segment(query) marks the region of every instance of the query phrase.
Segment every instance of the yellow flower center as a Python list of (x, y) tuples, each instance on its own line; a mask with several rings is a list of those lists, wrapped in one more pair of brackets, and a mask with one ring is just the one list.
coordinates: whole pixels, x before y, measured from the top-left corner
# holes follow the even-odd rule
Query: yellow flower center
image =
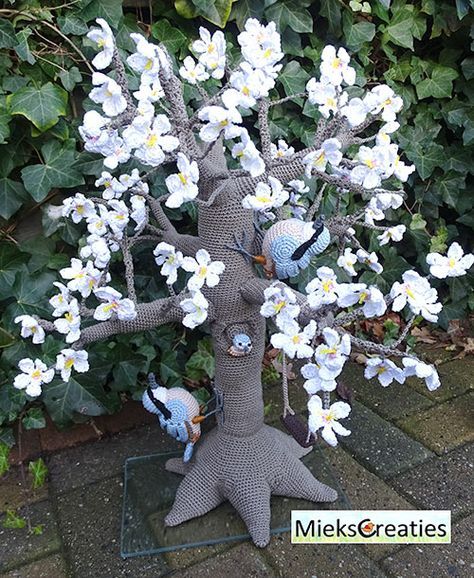
[(186, 175), (180, 172), (179, 174), (178, 172), (178, 176), (183, 185), (186, 185), (188, 180)]
[(155, 146), (158, 138), (156, 134), (151, 134), (147, 139), (146, 144), (148, 148), (151, 148)]
[(65, 362), (64, 366), (66, 370), (67, 369), (71, 369), (73, 367), (74, 363), (74, 359), (72, 358), (68, 358)]
[(117, 308), (118, 306), (119, 305), (115, 302), (112, 302), (105, 305), (104, 306), (104, 311), (107, 312), (108, 312)]
[(263, 55), (264, 58), (268, 58), (272, 55), (272, 51), (269, 47), (267, 50), (266, 49)]
[(359, 300), (359, 304), (360, 304), (364, 303), (367, 298), (368, 294), (366, 292), (362, 292), (360, 295)]
[(72, 322), (73, 321), (73, 317), (72, 313), (68, 312), (65, 315), (65, 317), (68, 322)]
[(281, 301), (277, 303), (274, 308), (275, 308), (276, 313), (280, 313), (281, 310), (285, 307), (286, 303), (285, 301)]
[(415, 299), (415, 295), (413, 291), (408, 287), (407, 289), (406, 287), (406, 292), (409, 297), (413, 299)]
[(327, 422), (328, 423), (332, 421), (333, 421), (334, 417), (332, 413), (330, 412), (329, 412), (324, 415), (323, 416), (323, 420)]
[(456, 260), (454, 258), (450, 258), (448, 263), (450, 268), (454, 268), (456, 264)]
[(144, 70), (148, 70), (147, 71), (151, 69), (153, 65), (153, 61), (152, 59), (148, 59), (144, 67)]
[(341, 64), (341, 60), (337, 57), (333, 59), (332, 63), (332, 67), (335, 69), (339, 68)]
[(330, 97), (329, 97), (326, 102), (327, 106), (334, 107), (336, 106), (336, 102), (334, 98)]
[(242, 93), (246, 96), (249, 96), (250, 92), (249, 88), (246, 86), (245, 85), (242, 89)]
[(257, 195), (256, 198), (256, 200), (262, 203), (267, 203), (271, 202), (271, 200), (270, 196), (266, 195)]
[(37, 369), (31, 373), (31, 378), (36, 379), (40, 379), (41, 377), (41, 370), (39, 369)]
[(79, 205), (76, 207), (76, 211), (80, 214), (83, 214), (84, 212), (84, 207), (83, 205)]
[(336, 354), (337, 353), (337, 349), (336, 348), (332, 348), (326, 347), (328, 348), (322, 348), (321, 351), (323, 354), (328, 355)]
[(385, 100), (383, 104), (385, 106), (390, 106), (388, 105), (392, 104), (392, 100), (389, 98)]
[(331, 280), (326, 280), (322, 282), (323, 291), (324, 290), (327, 294), (332, 288), (333, 284)]
[(377, 368), (377, 372), (379, 375), (382, 374), (387, 371), (387, 368), (385, 366), (381, 366)]
[(325, 154), (323, 150), (319, 155), (318, 158), (317, 156), (313, 162), (314, 167), (315, 166), (320, 166), (324, 165), (325, 159)]
[(214, 52), (215, 52), (216, 48), (215, 44), (212, 42), (208, 45), (207, 50), (207, 52), (210, 54)]
[(369, 159), (368, 159), (364, 161), (366, 165), (367, 166), (372, 169), (376, 166), (375, 162), (373, 160)]
[(97, 43), (98, 48), (102, 48), (105, 44), (105, 39), (102, 38), (98, 40)]
[(296, 335), (292, 337), (292, 342), (295, 344), (297, 344), (301, 342), (301, 338), (300, 335)]
[(219, 125), (222, 127), (224, 127), (228, 125), (228, 121), (229, 120), (225, 119), (221, 121), (220, 121)]
[(205, 266), (201, 266), (198, 271), (198, 275), (200, 278), (204, 278), (207, 274), (207, 267)]

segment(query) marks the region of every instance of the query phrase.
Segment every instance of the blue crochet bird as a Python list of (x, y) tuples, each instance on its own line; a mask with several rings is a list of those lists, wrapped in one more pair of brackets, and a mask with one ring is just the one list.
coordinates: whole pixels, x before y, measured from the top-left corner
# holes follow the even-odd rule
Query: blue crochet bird
[(178, 441), (186, 444), (183, 459), (184, 462), (188, 462), (191, 458), (194, 450), (194, 445), (199, 439), (201, 432), (200, 423), (202, 420), (200, 413), (199, 403), (186, 389), (176, 387), (168, 389), (158, 385), (153, 374), (148, 374), (149, 386), (144, 393), (142, 397), (142, 402), (145, 408), (152, 413), (157, 415), (161, 428)]
[(275, 276), (279, 279), (284, 279), (295, 276), (302, 270), (308, 267), (312, 258), (321, 253), (327, 248), (330, 242), (330, 234), (328, 229), (324, 224), (324, 216), (320, 216), (312, 223), (293, 218), (279, 221), (270, 227), (264, 234), (260, 255), (251, 255), (243, 246), (245, 238), (240, 243), (236, 238), (236, 245), (231, 248), (241, 253), (255, 262), (263, 265), (266, 275), (270, 278)]

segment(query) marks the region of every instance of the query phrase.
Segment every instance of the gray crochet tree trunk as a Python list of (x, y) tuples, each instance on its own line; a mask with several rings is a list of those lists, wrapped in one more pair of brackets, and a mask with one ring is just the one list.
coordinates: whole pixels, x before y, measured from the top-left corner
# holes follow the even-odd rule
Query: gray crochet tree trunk
[[(241, 198), (252, 191), (249, 179), (243, 178), (228, 183), (225, 191), (210, 208), (201, 207), (199, 211), (199, 237), (201, 246), (209, 252), (213, 260), (224, 261), (226, 268), (218, 287), (204, 291), (206, 298), (213, 304), (215, 321), (211, 325), (216, 365), (215, 385), (224, 397), (224, 413), (218, 417), (218, 426), (197, 444), (195, 460), (186, 469), (180, 460), (172, 460), (167, 464), (168, 469), (186, 474), (177, 492), (174, 506), (166, 518), (167, 525), (173, 526), (208, 512), (225, 500), (229, 500), (239, 513), (246, 524), (255, 544), (261, 547), (267, 545), (270, 535), (270, 494), (302, 498), (318, 502), (334, 501), (338, 495), (334, 490), (319, 482), (299, 460), (307, 452), (286, 434), (264, 424), (261, 374), (265, 340), (265, 321), (259, 312), (262, 295), (261, 286), (266, 284), (263, 280), (257, 279), (254, 268), (237, 253), (226, 247), (234, 243), (234, 235), (240, 236), (245, 233), (247, 239), (252, 239), (255, 233), (252, 212), (242, 208)], [(253, 348), (250, 355), (235, 358), (227, 352), (233, 336), (241, 331), (252, 338)], [(213, 168), (220, 165), (214, 155)], [(212, 184), (212, 176), (208, 174), (208, 182)]]
[[(289, 436), (264, 424), (261, 372), (265, 341), (265, 321), (259, 311), (264, 299), (263, 292), (272, 282), (258, 277), (254, 268), (241, 254), (230, 248), (244, 233), (250, 244), (255, 236), (253, 212), (242, 207), (242, 199), (248, 194), (253, 194), (257, 182), (264, 180), (271, 174), (284, 183), (301, 175), (305, 171), (299, 154), (290, 163), (273, 167), (270, 172), (255, 178), (233, 174), (228, 170), (221, 139), (203, 153), (190, 127), (188, 114), (183, 100), (181, 84), (175, 76), (160, 76), (167, 99), (173, 103), (171, 115), (181, 147), (192, 158), (199, 160), (198, 236), (179, 234), (166, 215), (159, 200), (144, 194), (153, 217), (160, 228), (162, 240), (171, 244), (186, 255), (194, 256), (199, 248), (207, 249), (213, 261), (223, 261), (226, 269), (215, 288), (203, 287), (202, 292), (210, 304), (208, 315), (216, 363), (215, 386), (223, 394), (224, 412), (219, 415), (217, 427), (198, 442), (193, 460), (185, 465), (181, 459), (169, 460), (167, 469), (184, 475), (171, 510), (166, 518), (166, 525), (174, 526), (209, 512), (225, 500), (229, 500), (242, 517), (256, 545), (262, 547), (268, 544), (270, 537), (270, 494), (302, 498), (318, 502), (330, 502), (337, 498), (336, 491), (319, 482), (299, 460), (307, 451)], [(136, 305), (137, 316), (133, 321), (110, 320), (83, 329), (75, 348), (118, 334), (152, 329), (166, 323), (182, 321), (184, 314), (179, 304), (183, 296), (171, 297)], [(228, 353), (234, 335), (242, 332), (250, 335), (253, 345), (251, 354), (236, 358)], [(135, 296), (131, 245), (122, 245), (127, 285), (129, 296)], [(260, 118), (260, 133), (266, 158), (269, 154), (270, 138), (267, 121), (268, 105), (263, 101)], [(302, 309), (299, 321), (304, 322), (317, 315), (307, 309), (305, 296), (296, 292)], [(126, 87), (120, 59), (115, 58), (116, 69), (121, 86)], [(315, 150), (326, 136), (324, 129), (316, 138), (315, 146), (305, 151)]]

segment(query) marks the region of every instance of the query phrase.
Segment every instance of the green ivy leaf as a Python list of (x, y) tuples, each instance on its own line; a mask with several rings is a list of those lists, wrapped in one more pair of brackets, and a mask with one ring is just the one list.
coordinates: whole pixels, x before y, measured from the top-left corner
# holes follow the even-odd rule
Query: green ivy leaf
[(215, 374), (215, 360), (212, 349), (212, 345), (209, 339), (207, 340), (201, 340), (198, 345), (198, 350), (189, 359), (185, 366), (186, 376), (193, 380), (198, 381), (207, 376), (212, 379)]
[(178, 386), (182, 385), (182, 378), (180, 366), (177, 359), (177, 352), (173, 350), (162, 351), (160, 362), (160, 376), (162, 381), (169, 387)]
[(67, 101), (68, 97), (66, 92), (61, 88), (49, 82), (41, 87), (31, 86), (26, 86), (13, 94), (8, 96), (6, 100), (9, 110), (12, 115), (22, 115), (32, 122), (39, 131), (43, 132), (55, 125), (58, 121), (60, 116), (64, 116), (66, 112)]
[(80, 12), (80, 17), (87, 22), (99, 18), (105, 19), (111, 26), (115, 28), (117, 27), (122, 16), (122, 3), (115, 0), (93, 0)]
[(442, 197), (444, 202), (454, 208), (456, 208), (458, 203), (460, 191), (465, 189), (465, 184), (466, 176), (452, 171), (443, 174), (442, 177), (436, 179), (433, 184), (433, 190)]
[(230, 15), (232, 6), (233, 0), (192, 0), (192, 4), (198, 9), (198, 13), (210, 22), (222, 28), (225, 26)]
[(5, 19), (0, 19), (0, 48), (13, 48), (17, 43), (17, 39), (15, 34), (15, 30), (11, 22)]
[(16, 36), (18, 44), (14, 47), (15, 51), (21, 60), (25, 61), (32, 65), (36, 63), (36, 59), (31, 52), (29, 46), (28, 39), (30, 35), (34, 32), (29, 28), (25, 28), (17, 33)]
[(372, 41), (375, 35), (376, 29), (375, 24), (367, 21), (362, 21), (353, 23), (351, 15), (344, 14), (343, 23), (343, 27), (345, 38), (345, 42), (350, 49), (355, 50), (359, 50), (364, 43)]
[(33, 429), (40, 429), (45, 427), (46, 421), (42, 411), (40, 408), (30, 408), (27, 412), (23, 418), (22, 423), (26, 430)]
[(0, 216), (7, 220), (20, 208), (27, 197), (26, 191), (22, 183), (18, 182), (6, 177), (0, 177)]
[(451, 96), (453, 87), (453, 80), (459, 76), (458, 72), (452, 68), (440, 65), (435, 65), (431, 74), (429, 77), (416, 84), (416, 91), (419, 99), (422, 99), (430, 97), (439, 98), (446, 98)]
[(412, 218), (410, 224), (410, 228), (412, 231), (421, 230), (425, 230), (427, 223), (420, 213), (416, 213), (412, 215)]
[(10, 129), (9, 124), (12, 118), (10, 113), (4, 108), (0, 106), (0, 145), (6, 142), (10, 136)]
[(72, 92), (76, 85), (82, 81), (82, 76), (80, 72), (78, 67), (74, 66), (66, 70), (63, 70), (59, 73), (59, 77), (63, 86), (68, 92)]
[[(231, 19), (235, 19), (239, 29), (242, 30), (247, 19), (252, 18), (256, 18), (260, 20), (263, 16), (263, 12), (265, 7), (264, 2), (253, 0), (240, 0), (233, 5), (230, 17)], [(175, 7), (177, 3), (175, 2)]]
[(9, 458), (10, 448), (5, 443), (1, 442), (0, 443), (0, 477), (4, 475), (9, 469)]
[(310, 13), (303, 6), (310, 4), (306, 2), (291, 0), (282, 0), (267, 9), (265, 13), (268, 19), (276, 22), (280, 31), (284, 31), (288, 26), (294, 31), (299, 33), (312, 32), (313, 28), (313, 19)]
[(73, 35), (80, 36), (84, 35), (88, 32), (89, 28), (85, 21), (76, 15), (68, 14), (67, 13), (63, 16), (58, 17), (57, 21), (60, 28), (62, 32), (66, 35)]
[(84, 179), (81, 173), (73, 166), (75, 161), (75, 151), (71, 148), (75, 146), (75, 142), (72, 140), (64, 146), (60, 143), (56, 141), (48, 141), (41, 149), (44, 159), (44, 164), (26, 166), (21, 172), (22, 177), (25, 187), (34, 199), (39, 202), (45, 198), (52, 188), (69, 188), (84, 184)]
[(415, 164), (418, 173), (422, 179), (428, 178), (436, 167), (442, 166), (446, 159), (443, 147), (435, 142), (427, 146), (423, 146), (415, 142), (405, 149), (406, 156)]
[(292, 60), (284, 67), (279, 77), (279, 81), (283, 84), (286, 96), (290, 96), (299, 93), (305, 90), (306, 84), (309, 78), (309, 75), (296, 60)]
[(463, 74), (466, 79), (467, 80), (471, 80), (474, 76), (474, 57), (469, 57), (464, 59), (461, 63)]
[(0, 245), (0, 300), (10, 296), (11, 294), (11, 289), (15, 280), (15, 276), (20, 270), (25, 269), (25, 263), (28, 257), (15, 246), (4, 241)]
[(151, 30), (152, 36), (163, 42), (170, 52), (176, 53), (189, 42), (187, 38), (179, 29), (172, 26), (167, 20), (163, 19), (152, 25)]
[(321, 5), (320, 14), (326, 17), (328, 21), (329, 27), (329, 31), (333, 36), (339, 37), (341, 33), (341, 3), (337, 0), (321, 0)]
[(116, 407), (116, 394), (106, 394), (103, 387), (92, 374), (85, 374), (71, 377), (67, 383), (55, 379), (43, 392), (43, 400), (50, 416), (59, 426), (64, 426), (75, 420), (79, 416), (97, 416), (111, 413)]

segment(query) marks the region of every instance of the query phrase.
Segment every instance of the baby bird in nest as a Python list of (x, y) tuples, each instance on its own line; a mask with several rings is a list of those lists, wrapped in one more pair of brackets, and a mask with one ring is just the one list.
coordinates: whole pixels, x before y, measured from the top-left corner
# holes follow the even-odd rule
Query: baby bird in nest
[(247, 355), (251, 352), (252, 348), (252, 343), (251, 339), (248, 335), (243, 333), (239, 333), (234, 336), (232, 340), (232, 344), (228, 350), (229, 355), (235, 357), (239, 357)]

